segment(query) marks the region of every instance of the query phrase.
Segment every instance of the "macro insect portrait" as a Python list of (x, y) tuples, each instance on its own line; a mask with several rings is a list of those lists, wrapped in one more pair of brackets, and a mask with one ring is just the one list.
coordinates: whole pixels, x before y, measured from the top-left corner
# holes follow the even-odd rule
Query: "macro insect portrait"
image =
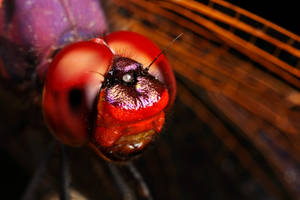
[(2, 189), (3, 198), (28, 200), (35, 199), (49, 200), (54, 199), (68, 200), (121, 199), (128, 200), (149, 199), (213, 199), (298, 200), (300, 195), (300, 69), (300, 36), (268, 20), (227, 1), (216, 0), (65, 0), (0, 0), (0, 105), (1, 109), (0, 124), (0, 150), (2, 181), (5, 185)]

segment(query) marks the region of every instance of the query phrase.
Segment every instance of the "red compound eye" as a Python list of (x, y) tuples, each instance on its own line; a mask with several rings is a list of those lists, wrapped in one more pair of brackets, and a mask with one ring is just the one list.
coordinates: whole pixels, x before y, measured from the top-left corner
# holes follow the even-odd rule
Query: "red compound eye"
[(63, 143), (75, 146), (80, 146), (89, 142), (89, 138), (88, 131), (90, 124), (92, 109), (94, 109), (93, 105), (102, 83), (105, 78), (96, 73), (105, 74), (108, 70), (111, 64), (113, 54), (107, 46), (88, 41), (86, 42), (80, 42), (67, 46), (56, 55), (48, 70), (43, 95), (43, 108), (45, 119), (53, 134)]
[(148, 72), (146, 68), (161, 50), (148, 39), (136, 33), (122, 31), (110, 34), (102, 39), (98, 38), (88, 42), (80, 42), (64, 48), (54, 59), (48, 71), (43, 98), (43, 107), (46, 120), (53, 134), (64, 143), (77, 146), (89, 143), (100, 155), (110, 160), (125, 160), (141, 152), (153, 139), (155, 135), (161, 131), (165, 118), (165, 112), (173, 103), (175, 96), (175, 80), (171, 68), (163, 55), (158, 58)]

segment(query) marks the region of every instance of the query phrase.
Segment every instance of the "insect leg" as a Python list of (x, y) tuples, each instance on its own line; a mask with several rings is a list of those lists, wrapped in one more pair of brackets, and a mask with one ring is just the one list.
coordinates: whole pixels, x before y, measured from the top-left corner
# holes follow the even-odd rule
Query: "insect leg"
[(139, 171), (137, 169), (132, 162), (129, 161), (126, 166), (127, 166), (130, 172), (132, 173), (133, 177), (136, 181), (140, 189), (142, 195), (145, 199), (149, 200), (153, 200), (153, 198), (150, 192), (149, 188), (143, 178)]
[(43, 177), (51, 159), (53, 156), (53, 152), (55, 144), (55, 143), (56, 142), (52, 141), (49, 146), (47, 152), (43, 156), (39, 165), (25, 191), (21, 198), (21, 200), (30, 200), (34, 199), (34, 194), (40, 183), (42, 178)]
[(137, 199), (134, 193), (130, 187), (126, 182), (122, 176), (119, 170), (114, 164), (108, 163), (108, 166), (111, 173), (117, 185), (121, 192), (122, 198), (124, 200), (135, 200)]
[(60, 144), (60, 182), (60, 200), (70, 200), (70, 179), (69, 166), (69, 162), (66, 150), (64, 144)]

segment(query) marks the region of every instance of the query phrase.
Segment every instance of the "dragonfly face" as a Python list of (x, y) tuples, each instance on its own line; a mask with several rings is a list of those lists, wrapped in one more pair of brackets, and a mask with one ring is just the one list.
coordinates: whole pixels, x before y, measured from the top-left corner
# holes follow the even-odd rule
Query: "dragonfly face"
[[(75, 43), (62, 49), (55, 57), (48, 70), (43, 95), (43, 109), (45, 118), (53, 134), (62, 142), (74, 146), (81, 146), (88, 143), (103, 156), (108, 159), (119, 161), (126, 160), (144, 150), (147, 145), (152, 141), (155, 135), (161, 131), (164, 121), (165, 108), (173, 101), (168, 96), (174, 97), (175, 87), (174, 78), (170, 68), (163, 56), (159, 59), (160, 64), (152, 67), (156, 71), (156, 75), (143, 68), (142, 62), (153, 59), (160, 51), (150, 40), (136, 33), (123, 31), (110, 34), (102, 38), (98, 38), (91, 41)], [(122, 54), (121, 49), (131, 53), (127, 56)], [(144, 45), (141, 49), (140, 42)]]

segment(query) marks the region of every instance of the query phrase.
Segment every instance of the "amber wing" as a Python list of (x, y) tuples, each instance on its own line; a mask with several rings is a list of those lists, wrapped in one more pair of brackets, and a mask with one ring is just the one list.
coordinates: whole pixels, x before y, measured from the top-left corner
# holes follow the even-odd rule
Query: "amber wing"
[[(219, 166), (221, 171), (228, 175), (241, 193), (252, 199), (258, 198), (254, 191), (251, 198), (249, 190), (251, 180), (255, 182), (257, 188), (261, 187), (269, 196), (276, 196), (280, 199), (290, 198), (297, 199), (300, 194), (300, 170), (299, 166), (300, 134), (299, 128), (300, 120), (300, 69), (300, 37), (258, 16), (225, 1), (217, 0), (212, 0), (207, 3), (199, 1), (143, 1), (139, 0), (125, 1), (116, 0), (114, 5), (107, 3), (108, 14), (112, 29), (127, 29), (141, 33), (149, 37), (162, 47), (166, 46), (177, 34), (184, 33), (182, 39), (172, 46), (166, 54), (176, 74), (178, 87), (178, 93), (177, 106), (172, 117), (174, 121), (181, 121), (172, 124), (166, 131), (170, 140), (177, 141), (178, 159), (175, 154), (172, 158), (180, 160), (188, 154), (201, 163), (201, 154), (207, 154), (215, 165)], [(186, 173), (201, 174), (201, 167), (185, 166)], [(237, 161), (238, 170), (230, 171), (229, 163), (233, 160)], [(248, 175), (238, 174), (241, 167)], [(187, 185), (193, 180), (183, 178)], [(190, 183), (190, 190), (198, 188)], [(207, 137), (214, 138), (209, 144)], [(185, 165), (194, 165), (189, 160)], [(202, 147), (193, 149), (193, 145)], [(247, 176), (253, 177), (247, 181)], [(205, 152), (196, 152), (200, 150)]]

